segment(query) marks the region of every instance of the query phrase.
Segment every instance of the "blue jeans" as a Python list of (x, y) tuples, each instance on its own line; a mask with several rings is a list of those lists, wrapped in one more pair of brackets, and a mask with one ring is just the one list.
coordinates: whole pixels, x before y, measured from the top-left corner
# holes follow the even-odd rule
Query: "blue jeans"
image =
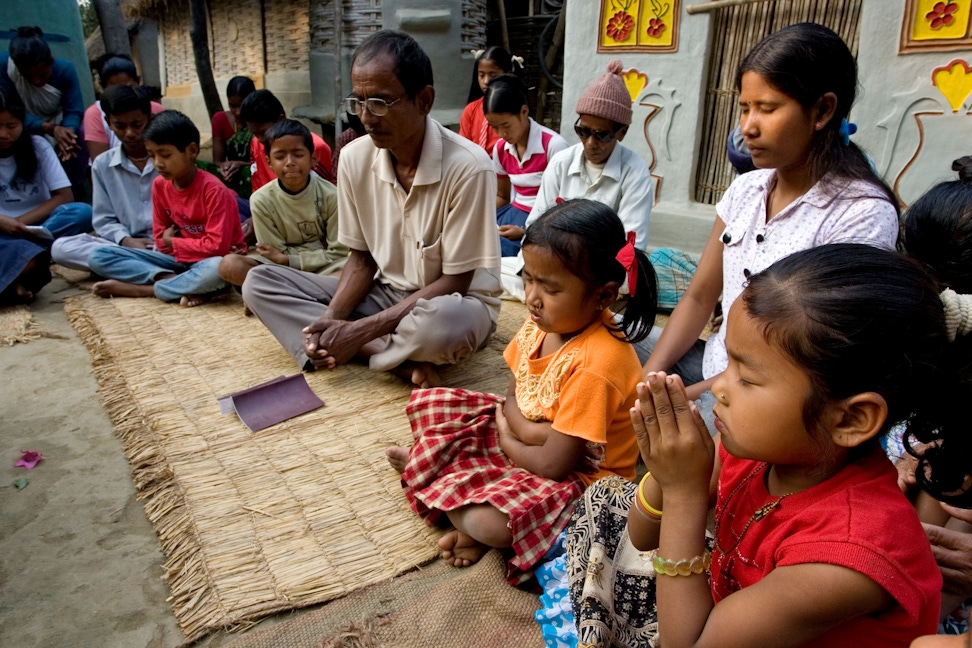
[(58, 206), (41, 225), (51, 233), (54, 239), (85, 233), (92, 231), (92, 208), (89, 204), (78, 202), (73, 202)]
[[(222, 257), (211, 257), (191, 264), (177, 262), (173, 256), (152, 250), (138, 249), (112, 245), (99, 247), (92, 251), (88, 259), (89, 268), (100, 276), (129, 283), (142, 285), (153, 284), (156, 297), (164, 301), (175, 301), (186, 295), (203, 295), (223, 288), (227, 283), (219, 277), (218, 266)], [(157, 276), (175, 272), (175, 276), (156, 281)]]
[(241, 222), (244, 222), (252, 217), (251, 207), (249, 201), (238, 196), (236, 196), (236, 200), (240, 215)]
[[(526, 220), (529, 214), (510, 204), (507, 204), (497, 210), (497, 225), (515, 225), (525, 229)], [(506, 257), (514, 257), (518, 255), (521, 247), (522, 241), (515, 241), (500, 237), (501, 252), (501, 256)]]

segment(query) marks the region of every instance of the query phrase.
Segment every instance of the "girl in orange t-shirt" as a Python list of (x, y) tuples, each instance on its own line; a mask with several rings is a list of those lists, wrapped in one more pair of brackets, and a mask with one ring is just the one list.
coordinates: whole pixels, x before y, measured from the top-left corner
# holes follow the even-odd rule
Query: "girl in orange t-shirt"
[[(656, 305), (655, 274), (645, 254), (633, 247), (633, 233), (627, 236), (614, 210), (599, 202), (574, 199), (554, 206), (527, 231), (523, 246), (525, 266), (522, 274), (530, 315), (504, 354), (513, 374), (506, 397), (447, 388), (414, 390), (407, 410), (416, 440), (411, 449), (389, 447), (388, 459), (402, 474), (403, 487), (413, 509), (431, 525), (444, 512), (454, 526), (439, 542), (443, 558), (459, 568), (476, 562), (491, 547), (513, 549), (508, 565), (508, 581), (516, 586), (526, 581), (568, 521), (574, 503), (593, 479), (612, 474), (633, 480), (638, 452), (629, 413), (641, 373), (631, 342), (644, 338), (653, 324)], [(620, 326), (610, 310), (626, 280), (629, 289)]]

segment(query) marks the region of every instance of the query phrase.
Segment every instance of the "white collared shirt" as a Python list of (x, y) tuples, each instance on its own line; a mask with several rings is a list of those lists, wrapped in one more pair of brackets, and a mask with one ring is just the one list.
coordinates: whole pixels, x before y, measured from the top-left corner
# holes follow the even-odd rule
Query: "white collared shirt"
[[(826, 177), (768, 221), (766, 217), (767, 199), (776, 182), (776, 170), (756, 170), (737, 177), (716, 206), (718, 217), (727, 225), (723, 234), (723, 313), (727, 316), (731, 306), (744, 289), (749, 276), (765, 269), (778, 260), (795, 252), (830, 243), (862, 243), (893, 250), (898, 236), (898, 217), (896, 211), (879, 187), (864, 181), (831, 180), (831, 176)], [(710, 378), (725, 370), (728, 364), (725, 342), (726, 328), (725, 324), (707, 341), (703, 365), (703, 376)]]
[(141, 172), (124, 153), (121, 145), (107, 151), (94, 160), (92, 167), (92, 223), (97, 235), (117, 244), (125, 237), (152, 238), (152, 184), (158, 174), (151, 159), (147, 160)]
[(605, 164), (602, 174), (596, 181), (592, 182), (586, 169), (582, 143), (578, 143), (559, 153), (551, 159), (544, 173), (536, 201), (526, 222), (527, 228), (559, 199), (586, 198), (604, 203), (616, 210), (627, 232), (634, 231), (636, 235), (636, 247), (646, 251), (648, 243), (649, 221), (653, 200), (653, 191), (649, 168), (644, 160), (619, 142)]

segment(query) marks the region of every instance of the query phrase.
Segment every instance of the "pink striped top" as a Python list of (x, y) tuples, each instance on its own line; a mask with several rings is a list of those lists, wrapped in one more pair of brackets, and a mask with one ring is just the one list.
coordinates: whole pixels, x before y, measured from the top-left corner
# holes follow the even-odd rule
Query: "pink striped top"
[(521, 161), (517, 156), (516, 146), (503, 139), (498, 140), (493, 151), (494, 167), (498, 176), (509, 176), (511, 187), (511, 202), (513, 206), (529, 213), (535, 202), (543, 173), (550, 159), (558, 152), (567, 148), (567, 142), (559, 134), (529, 118), (530, 126), (527, 146)]

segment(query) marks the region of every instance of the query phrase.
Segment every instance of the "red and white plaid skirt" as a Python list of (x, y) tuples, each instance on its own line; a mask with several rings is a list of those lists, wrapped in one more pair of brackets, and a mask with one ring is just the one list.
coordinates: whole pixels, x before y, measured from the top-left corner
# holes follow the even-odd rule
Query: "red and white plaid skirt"
[(406, 410), (415, 438), (406, 469), (402, 475), (403, 487), (413, 510), (430, 524), (434, 524), (442, 513), (473, 504), (488, 504), (508, 515), (514, 555), (508, 562), (507, 580), (514, 586), (529, 581), (533, 569), (541, 560), (569, 520), (574, 504), (584, 491), (584, 483), (574, 474), (560, 482), (538, 476), (524, 469), (515, 467), (501, 449), (495, 421), (495, 407), (504, 400), (496, 395), (451, 388), (415, 389)]

